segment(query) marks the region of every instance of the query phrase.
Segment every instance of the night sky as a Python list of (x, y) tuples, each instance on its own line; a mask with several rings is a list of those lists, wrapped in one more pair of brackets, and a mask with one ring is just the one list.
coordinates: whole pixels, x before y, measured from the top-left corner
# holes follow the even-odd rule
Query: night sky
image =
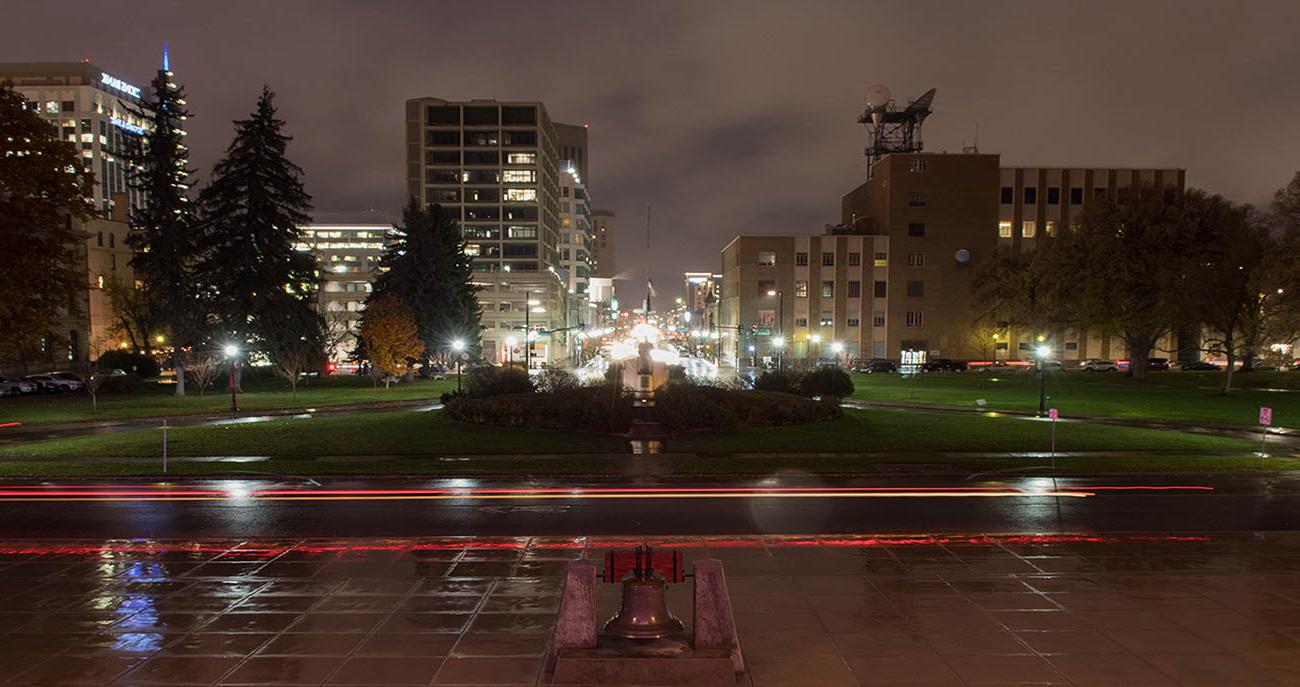
[(863, 180), (865, 133), (856, 120), (866, 85), (886, 83), (900, 101), (936, 87), (935, 113), (925, 125), (926, 150), (959, 152), (979, 132), (980, 152), (1001, 154), (1004, 165), (1153, 166), (1187, 168), (1188, 183), (1239, 201), (1263, 203), (1300, 168), (1300, 2), (1293, 0), (1123, 2), (641, 2), (342, 2), (277, 0), (202, 2), (4, 0), (0, 61), (90, 60), (113, 74), (145, 87), (159, 63), (162, 41), (169, 40), (175, 77), (189, 90), (191, 155), (201, 184), (231, 136), (231, 120), (250, 112), (262, 83), (271, 84), (292, 137), (290, 157), (303, 167), (318, 211), (399, 210), (404, 200), (404, 100), (419, 96), (543, 100), (556, 121), (589, 124), (593, 203), (620, 214), (619, 261), (622, 274), (634, 278), (645, 270), (644, 204), (654, 207), (653, 274), (662, 296), (678, 294), (683, 270), (719, 270), (718, 250), (736, 233), (814, 232), (838, 220), (839, 196)]

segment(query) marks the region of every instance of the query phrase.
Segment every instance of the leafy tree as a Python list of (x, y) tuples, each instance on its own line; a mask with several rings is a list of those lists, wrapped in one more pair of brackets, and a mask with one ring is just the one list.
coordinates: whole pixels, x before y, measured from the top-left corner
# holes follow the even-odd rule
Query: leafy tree
[(80, 241), (72, 222), (90, 219), (94, 213), (88, 200), (94, 183), (73, 145), (56, 139), (48, 123), (26, 108), (26, 100), (6, 83), (0, 85), (0, 360), (12, 360), (26, 367), (27, 361), (43, 350), (48, 357), (62, 338), (54, 333), (61, 321), (75, 315), (74, 295), (86, 288), (86, 277), (78, 249)]
[(316, 287), (315, 262), (308, 254), (294, 250), (303, 227), (309, 220), (310, 198), (303, 188), (301, 169), (284, 156), (290, 138), (282, 132), (284, 121), (276, 117), (272, 91), (264, 87), (252, 116), (235, 122), (236, 136), (214, 168), (212, 181), (200, 194), (202, 225), (199, 260), (195, 270), (216, 320), (216, 338), (261, 350), (271, 356), (281, 354), (301, 337), (314, 340), (319, 337), (320, 319), (313, 313)]
[(375, 370), (385, 376), (385, 387), (388, 388), (388, 379), (403, 374), (409, 367), (410, 361), (419, 357), (425, 351), (425, 346), (418, 336), (418, 329), (410, 309), (399, 299), (394, 296), (369, 299), (361, 324), (361, 334), (366, 356)]
[(1080, 227), (1043, 241), (1033, 257), (1035, 267), (1050, 279), (1051, 298), (1061, 305), (1070, 322), (1076, 327), (1119, 336), (1128, 350), (1131, 363), (1129, 374), (1136, 379), (1145, 379), (1150, 352), (1161, 338), (1170, 330), (1182, 305), (1185, 262), (1183, 257), (1195, 241), (1184, 218), (1178, 191), (1145, 188), (1098, 198), (1083, 215)]
[(184, 88), (174, 83), (165, 52), (163, 66), (152, 81), (150, 94), (140, 105), (140, 114), (150, 127), (133, 159), (131, 185), (142, 193), (142, 205), (133, 209), (127, 242), (135, 251), (130, 263), (140, 284), (138, 295), (126, 292), (131, 286), (116, 285), (111, 295), (120, 319), (135, 346), (150, 354), (156, 332), (166, 332), (174, 349), (173, 362), (177, 372), (175, 395), (185, 396), (185, 350), (199, 339), (204, 317), (196, 297), (192, 269), (198, 248), (198, 221), (189, 194), (192, 170), (188, 168), (188, 151), (185, 141), (184, 123), (190, 115), (185, 106)]
[(471, 352), (479, 348), (481, 313), (471, 278), (472, 273), (455, 220), (436, 204), (426, 211), (413, 198), (403, 212), (403, 227), (399, 229), (400, 237), (387, 248), (380, 263), (384, 271), (376, 280), (367, 302), (389, 296), (400, 299), (414, 315), (419, 335), (425, 346), (423, 356), (427, 370), (429, 361), (445, 357), (453, 339), (463, 339)]
[(296, 398), (296, 388), (304, 373), (322, 367), (325, 357), (326, 333), (323, 319), (313, 309), (300, 307), (297, 303), (289, 299), (282, 298), (275, 301), (275, 306), (284, 310), (281, 315), (270, 313), (263, 320), (264, 324), (262, 334), (265, 353), (272, 363), (276, 373), (290, 383), (293, 397)]
[(1257, 344), (1246, 333), (1252, 323), (1260, 323), (1264, 301), (1261, 292), (1267, 289), (1266, 260), (1274, 245), (1265, 225), (1254, 218), (1249, 207), (1234, 204), (1220, 197), (1193, 190), (1186, 193), (1181, 201), (1182, 219), (1192, 239), (1184, 245), (1181, 313), (1183, 322), (1202, 326), (1212, 334), (1202, 344), (1227, 356), (1221, 391), (1224, 395), (1230, 390), (1236, 362)]
[(992, 334), (1004, 335), (1009, 328), (1036, 332), (1065, 329), (1070, 323), (1070, 315), (1062, 300), (1054, 275), (1048, 271), (1046, 261), (1039, 259), (1036, 253), (1016, 254), (998, 249), (986, 259), (976, 271), (973, 283), (976, 327), (986, 338), (980, 341), (981, 347), (992, 343)]

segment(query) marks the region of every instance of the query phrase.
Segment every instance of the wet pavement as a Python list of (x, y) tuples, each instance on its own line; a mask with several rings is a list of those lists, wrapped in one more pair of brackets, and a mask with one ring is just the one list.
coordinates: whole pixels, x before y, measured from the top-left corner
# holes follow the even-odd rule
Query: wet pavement
[[(1077, 685), (1300, 685), (1300, 534), (1110, 534), (671, 538), (657, 541), (659, 549), (681, 549), (688, 559), (713, 556), (725, 562), (748, 671), (739, 684), (761, 686), (1048, 684)], [(0, 677), (21, 685), (287, 684), (336, 685), (535, 685), (538, 681), (562, 571), (569, 560), (628, 546), (642, 539), (562, 537), (308, 540), (8, 540), (0, 550)], [(690, 623), (689, 585), (675, 585), (670, 600), (678, 616)], [(617, 585), (600, 585), (602, 619), (616, 606)]]

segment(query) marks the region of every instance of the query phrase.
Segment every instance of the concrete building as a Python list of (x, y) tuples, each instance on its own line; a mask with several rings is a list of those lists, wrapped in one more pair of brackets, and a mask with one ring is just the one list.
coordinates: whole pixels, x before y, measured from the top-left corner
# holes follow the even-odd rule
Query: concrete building
[(589, 284), (592, 273), (590, 250), (591, 242), (591, 216), (586, 188), (578, 171), (571, 161), (561, 161), (561, 229), (561, 261), (567, 281), (567, 291), (569, 298), (567, 323), (571, 326), (591, 324), (596, 318), (595, 307), (591, 301)]
[(683, 303), (684, 311), (690, 313), (690, 321), (694, 327), (712, 330), (716, 324), (715, 319), (717, 309), (719, 286), (721, 275), (708, 272), (685, 272), (684, 277), (685, 298)]
[(506, 342), (517, 341), (514, 360), (523, 360), (524, 326), (531, 328), (532, 361), (536, 365), (568, 355), (561, 338), (544, 333), (566, 326), (568, 281), (560, 273), (560, 199), (558, 133), (542, 102), (480, 100), (452, 101), (435, 98), (415, 98), (406, 102), (407, 181), (409, 195), (428, 205), (439, 204), (458, 221), (476, 272), (483, 315), (482, 354), (490, 360), (507, 360)]
[(296, 246), (297, 251), (310, 253), (318, 263), (321, 282), (318, 298), (318, 309), (328, 328), (329, 355), (331, 362), (342, 363), (355, 348), (365, 299), (371, 291), (373, 282), (380, 272), (379, 262), (384, 249), (397, 237), (393, 216), (377, 211), (354, 213), (316, 213), (311, 224), (301, 227), (302, 239)]
[(615, 278), (617, 273), (615, 238), (616, 216), (612, 210), (598, 210), (592, 211), (592, 246), (591, 250), (593, 266), (596, 275), (607, 278)]

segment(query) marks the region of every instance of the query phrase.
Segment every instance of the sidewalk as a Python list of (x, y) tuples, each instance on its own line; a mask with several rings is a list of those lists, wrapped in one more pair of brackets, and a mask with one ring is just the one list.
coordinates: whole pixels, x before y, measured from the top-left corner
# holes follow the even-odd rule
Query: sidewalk
[[(748, 670), (737, 683), (751, 687), (1016, 684), (1089, 685), (1287, 685), (1300, 681), (1300, 537), (1295, 534), (1220, 534), (1192, 536), (1133, 536), (684, 537), (659, 540), (659, 550), (683, 550), (688, 568), (697, 557), (719, 558), (725, 566)], [(14, 684), (480, 685), (521, 687), (545, 684), (541, 669), (563, 569), (569, 560), (640, 542), (614, 538), (450, 538), (305, 541), (12, 542), (0, 555), (3, 642), (0, 670)], [(689, 583), (670, 591), (670, 607), (690, 625)], [(600, 622), (617, 609), (618, 585), (599, 585)]]

